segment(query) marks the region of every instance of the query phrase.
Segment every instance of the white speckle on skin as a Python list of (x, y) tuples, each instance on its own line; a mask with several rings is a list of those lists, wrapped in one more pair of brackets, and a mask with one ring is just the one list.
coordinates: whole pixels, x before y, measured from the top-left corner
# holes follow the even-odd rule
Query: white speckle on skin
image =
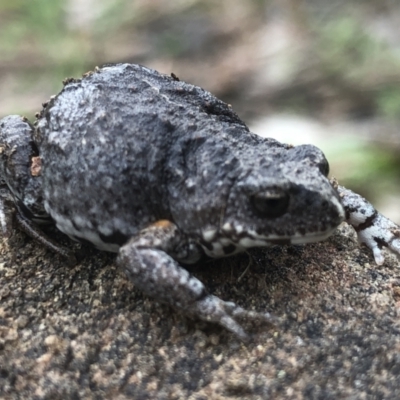
[(197, 278), (191, 277), (190, 276), (189, 283), (190, 287), (192, 291), (196, 293), (198, 295), (200, 295), (203, 291), (204, 286), (203, 285)]
[(3, 234), (4, 235), (7, 231), (7, 226), (6, 222), (5, 211), (3, 205), (3, 204), (0, 200), (0, 224)]
[(223, 246), (227, 246), (233, 243), (231, 239), (227, 238), (220, 238), (219, 242), (220, 240), (220, 242)]
[(102, 225), (101, 224), (98, 228), (99, 232), (103, 235), (105, 236), (109, 236), (112, 235), (113, 232), (110, 226)]
[(241, 225), (236, 225), (234, 228), (234, 229), (237, 235), (238, 234), (239, 234), (243, 232), (243, 226)]
[(225, 232), (229, 232), (232, 231), (232, 227), (231, 223), (228, 222), (226, 223), (222, 226), (222, 230)]
[(74, 224), (79, 227), (85, 227), (86, 223), (86, 219), (85, 219), (80, 216), (76, 215), (73, 218)]
[(220, 257), (224, 256), (223, 248), (222, 244), (218, 242), (214, 242), (213, 244), (212, 242), (212, 250), (210, 250), (204, 247), (203, 248), (205, 252), (208, 256), (215, 257)]
[(120, 247), (119, 245), (110, 243), (106, 243), (100, 239), (99, 234), (94, 231), (89, 229), (85, 229), (79, 230), (74, 227), (71, 220), (68, 219), (56, 212), (54, 212), (47, 207), (46, 210), (51, 216), (55, 222), (58, 229), (69, 236), (74, 240), (79, 239), (83, 239), (91, 242), (100, 250), (112, 252), (118, 252)]
[[(181, 274), (179, 277), (179, 285), (185, 286), (187, 284), (189, 277), (189, 276), (185, 274)], [(177, 277), (178, 279), (178, 276)]]
[(189, 189), (194, 188), (196, 184), (194, 179), (190, 178), (187, 178), (185, 182), (185, 186)]
[(29, 208), (30, 206), (34, 206), (37, 200), (36, 197), (32, 196), (31, 194), (27, 194), (24, 199), (24, 204)]
[(203, 239), (207, 242), (211, 242), (215, 237), (217, 233), (217, 229), (211, 228), (213, 229), (209, 229), (202, 232)]

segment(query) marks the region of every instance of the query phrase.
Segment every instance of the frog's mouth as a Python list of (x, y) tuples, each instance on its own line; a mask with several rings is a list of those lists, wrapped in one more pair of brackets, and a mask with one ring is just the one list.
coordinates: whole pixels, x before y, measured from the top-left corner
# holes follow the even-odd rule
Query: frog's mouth
[(243, 250), (254, 247), (267, 247), (275, 245), (294, 245), (311, 243), (326, 240), (336, 229), (336, 227), (327, 230), (313, 233), (308, 233), (306, 234), (296, 233), (288, 237), (276, 235), (262, 236), (255, 234), (250, 234), (241, 238), (237, 244), (237, 246)]
[(323, 241), (330, 237), (336, 229), (338, 227), (336, 227), (329, 230), (322, 232), (313, 233), (305, 235), (297, 235), (293, 236), (289, 239), (291, 244), (295, 245), (300, 244), (314, 243), (315, 242)]
[(264, 236), (259, 235), (254, 232), (248, 232), (239, 239), (235, 240), (227, 237), (217, 237), (211, 242), (206, 243), (203, 239), (201, 243), (204, 250), (207, 255), (213, 257), (223, 257), (245, 251), (248, 249), (258, 247), (269, 247), (277, 245), (293, 245), (306, 244), (325, 240), (335, 231), (336, 227), (323, 231), (305, 234), (300, 233), (285, 237), (285, 236), (274, 235)]

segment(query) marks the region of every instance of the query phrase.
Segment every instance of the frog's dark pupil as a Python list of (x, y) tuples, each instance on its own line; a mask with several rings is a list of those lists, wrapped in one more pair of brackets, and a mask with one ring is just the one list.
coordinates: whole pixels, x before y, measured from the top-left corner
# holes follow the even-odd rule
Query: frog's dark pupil
[(329, 164), (327, 160), (325, 158), (324, 160), (320, 162), (318, 166), (320, 171), (324, 176), (328, 176), (330, 168), (329, 169)]
[(257, 215), (266, 218), (277, 218), (283, 215), (287, 211), (289, 203), (289, 195), (282, 193), (270, 193), (268, 194), (262, 193), (251, 196), (251, 201)]

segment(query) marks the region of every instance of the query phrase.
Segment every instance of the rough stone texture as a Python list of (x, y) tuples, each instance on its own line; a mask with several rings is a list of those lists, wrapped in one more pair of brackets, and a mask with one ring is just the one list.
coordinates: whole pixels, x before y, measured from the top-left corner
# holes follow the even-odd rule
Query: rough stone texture
[(307, 399), (400, 398), (400, 331), (398, 317), (400, 310), (400, 285), (399, 260), (389, 254), (383, 267), (376, 267), (368, 251), (357, 246), (354, 234), (348, 226), (342, 225), (334, 236), (326, 242), (302, 247), (278, 247), (266, 250), (256, 250), (233, 258), (201, 263), (191, 269), (205, 284), (210, 291), (226, 300), (233, 300), (247, 309), (268, 310), (281, 319), (281, 328), (263, 332), (250, 343), (243, 343), (220, 327), (190, 320), (168, 308), (146, 298), (113, 265), (114, 256), (84, 247), (79, 252), (80, 264), (68, 268), (62, 260), (19, 232), (12, 240), (15, 252), (11, 253), (4, 240), (0, 249), (0, 399), (197, 399), (261, 399), (270, 398)]

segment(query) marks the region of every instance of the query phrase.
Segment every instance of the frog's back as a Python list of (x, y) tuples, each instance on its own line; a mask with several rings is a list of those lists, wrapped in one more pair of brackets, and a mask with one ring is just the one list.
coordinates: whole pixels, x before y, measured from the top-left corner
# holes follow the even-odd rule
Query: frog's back
[[(205, 115), (214, 121), (240, 125), (247, 130), (246, 126), (228, 105), (200, 87), (189, 84), (140, 65), (128, 64), (118, 64), (96, 69), (96, 71), (87, 73), (82, 79), (67, 79), (63, 91), (52, 99), (42, 112), (39, 122), (39, 133), (36, 139), (40, 142), (55, 138), (48, 135), (54, 130), (63, 132), (56, 140), (61, 147), (71, 145), (79, 137), (93, 136), (98, 140), (109, 140), (108, 134), (114, 140), (120, 137), (134, 136), (138, 139), (143, 136), (157, 138), (163, 133), (169, 133), (190, 120), (192, 124), (206, 120)], [(151, 120), (158, 120), (168, 125), (162, 130), (145, 132), (141, 129), (151, 126)]]
[(170, 156), (170, 149), (176, 141), (184, 136), (218, 135), (225, 126), (238, 132), (247, 133), (248, 129), (229, 106), (202, 89), (141, 66), (125, 64), (104, 67), (88, 74), (79, 80), (69, 80), (60, 94), (52, 99), (41, 113), (36, 124), (36, 138), (42, 159), (43, 193), (45, 208), (55, 221), (60, 230), (74, 237), (89, 240), (105, 250), (115, 250), (136, 232), (157, 219), (170, 217), (165, 189), (165, 158)]

